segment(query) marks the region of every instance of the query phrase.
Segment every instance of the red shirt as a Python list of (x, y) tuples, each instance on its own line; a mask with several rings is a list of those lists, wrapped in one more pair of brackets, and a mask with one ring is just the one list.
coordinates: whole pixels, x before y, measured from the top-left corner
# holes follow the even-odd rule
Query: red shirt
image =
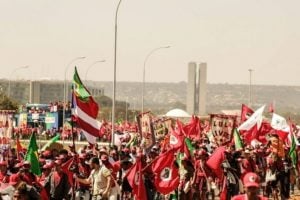
[[(237, 195), (232, 198), (232, 200), (248, 200), (247, 196), (244, 194), (240, 195)], [(259, 196), (261, 195), (257, 196), (257, 200), (268, 200), (268, 198), (267, 197)]]
[(35, 181), (36, 182), (37, 179), (35, 175), (29, 172), (28, 172), (24, 174), (22, 178), (22, 180), (28, 184), (28, 185), (32, 185)]
[(9, 175), (8, 175), (5, 173), (0, 172), (0, 182), (4, 183), (8, 183), (9, 181)]

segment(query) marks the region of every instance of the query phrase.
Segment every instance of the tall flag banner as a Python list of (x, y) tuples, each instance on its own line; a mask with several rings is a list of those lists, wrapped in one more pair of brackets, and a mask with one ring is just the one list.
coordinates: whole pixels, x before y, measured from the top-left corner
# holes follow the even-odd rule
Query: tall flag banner
[(96, 138), (99, 137), (100, 130), (101, 126), (100, 122), (96, 120), (98, 113), (99, 109), (98, 105), (93, 98), (90, 93), (83, 84), (77, 72), (77, 68), (75, 66), (75, 72), (73, 78), (73, 92), (74, 116), (76, 117), (76, 121), (82, 130), (82, 131), (89, 143), (94, 144), (96, 143)]
[(254, 112), (253, 110), (246, 105), (244, 104), (242, 104), (241, 115), (241, 122), (243, 122), (247, 120)]
[(236, 121), (237, 116), (232, 115), (216, 114), (211, 114), (210, 116), (211, 132), (213, 135), (215, 142), (220, 146), (230, 142), (232, 140), (232, 136)]
[(41, 176), (41, 172), (39, 164), (38, 153), (38, 146), (36, 140), (36, 136), (34, 132), (33, 132), (30, 138), (29, 144), (27, 150), (27, 152), (25, 156), (25, 161), (29, 161), (31, 165), (31, 167), (30, 169), (32, 173), (39, 176), (40, 174)]
[(139, 115), (137, 117), (138, 126), (141, 138), (142, 138), (141, 142), (141, 146), (146, 149), (147, 152), (150, 151), (151, 147), (155, 145), (155, 138), (153, 126), (151, 113), (150, 112), (146, 112)]
[(49, 146), (59, 140), (60, 136), (58, 133), (55, 137), (51, 138), (51, 140), (50, 140), (42, 147), (41, 151), (45, 151), (48, 147), (51, 147)]
[(290, 131), (290, 128), (285, 118), (275, 113), (272, 114), (272, 119), (271, 124), (272, 128), (276, 130), (277, 135), (278, 135), (284, 142), (287, 137)]
[(244, 131), (243, 133), (245, 142), (250, 143), (253, 139), (257, 139), (258, 135), (259, 135), (258, 132), (260, 130), (263, 120), (263, 113), (265, 106), (265, 105), (258, 109), (244, 122), (238, 127), (238, 131)]
[(170, 150), (162, 154), (153, 161), (151, 166), (152, 170), (155, 175), (154, 182), (155, 188), (156, 186), (157, 191), (165, 195), (170, 193), (176, 189), (178, 187), (179, 183), (179, 175), (178, 168), (175, 164), (175, 161), (174, 150)]
[(128, 182), (130, 185), (132, 189), (136, 200), (147, 200), (146, 190), (143, 179), (142, 170), (142, 163), (141, 158), (138, 158), (135, 164), (130, 168), (125, 176), (127, 177)]
[(239, 132), (235, 127), (234, 132), (234, 140), (235, 148), (236, 150), (240, 150), (243, 149), (243, 142), (240, 136), (240, 133)]

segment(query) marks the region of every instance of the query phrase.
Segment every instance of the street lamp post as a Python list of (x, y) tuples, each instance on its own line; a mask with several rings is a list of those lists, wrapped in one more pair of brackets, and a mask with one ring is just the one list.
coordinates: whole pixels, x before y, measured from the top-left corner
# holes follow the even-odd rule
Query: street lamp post
[(85, 76), (85, 81), (87, 81), (87, 76), (89, 71), (92, 67), (93, 66), (98, 63), (107, 61), (105, 60), (99, 60), (94, 62), (90, 65), (89, 66), (86, 71)]
[(142, 113), (144, 113), (144, 99), (145, 83), (145, 75), (146, 67), (146, 63), (148, 59), (152, 54), (161, 49), (171, 48), (169, 47), (171, 46), (164, 46), (156, 48), (151, 51), (150, 52), (146, 57), (144, 61), (143, 72), (142, 90)]
[(67, 81), (66, 80), (67, 72), (72, 63), (76, 62), (74, 61), (85, 59), (85, 57), (77, 57), (72, 60), (70, 62), (65, 69), (64, 76), (64, 91), (63, 95), (64, 93), (63, 100), (63, 119), (62, 123), (64, 124), (65, 120), (65, 116), (66, 102), (66, 98), (68, 94), (67, 87), (67, 83), (66, 83)]
[(18, 70), (30, 68), (29, 67), (28, 65), (25, 66), (23, 66), (15, 68), (12, 72), (9, 77), (8, 90), (8, 95), (6, 96), (10, 97), (11, 89), (11, 78), (14, 73)]
[(112, 108), (112, 131), (111, 140), (111, 144), (114, 145), (114, 137), (115, 127), (114, 129), (115, 121), (115, 110), (116, 92), (116, 77), (117, 53), (117, 27), (118, 13), (120, 5), (122, 0), (119, 0), (119, 1), (117, 5), (115, 16), (115, 29), (114, 52), (114, 64), (113, 87), (113, 91)]
[(252, 100), (252, 75), (253, 69), (248, 69), (249, 73), (249, 105), (251, 108)]

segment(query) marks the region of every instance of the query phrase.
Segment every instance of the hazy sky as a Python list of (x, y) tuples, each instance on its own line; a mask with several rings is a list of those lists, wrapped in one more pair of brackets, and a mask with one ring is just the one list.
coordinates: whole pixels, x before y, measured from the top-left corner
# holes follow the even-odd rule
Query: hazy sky
[[(300, 85), (300, 0), (143, 0), (123, 0), (119, 10), (118, 29), (117, 81), (142, 81), (143, 64), (146, 56), (152, 49), (167, 45), (173, 46), (168, 49), (161, 49), (151, 56), (147, 62), (146, 81), (165, 82), (187, 81), (187, 63), (191, 61), (208, 63), (208, 83), (236, 83), (249, 84), (249, 68), (254, 69), (253, 80), (254, 84)], [(115, 11), (118, 0), (0, 0), (0, 65), (1, 69), (0, 78), (37, 79), (41, 78), (64, 79), (64, 71), (69, 62), (76, 57), (84, 55), (88, 58), (76, 63), (80, 74), (83, 80), (87, 69), (94, 61), (105, 59), (106, 63), (100, 63), (93, 66), (88, 73), (88, 79), (92, 80), (107, 81), (113, 81), (114, 29), (114, 19)], [(13, 69), (25, 65), (30, 65), (29, 69), (19, 70), (11, 76)], [(72, 68), (68, 72), (68, 79), (72, 78)]]

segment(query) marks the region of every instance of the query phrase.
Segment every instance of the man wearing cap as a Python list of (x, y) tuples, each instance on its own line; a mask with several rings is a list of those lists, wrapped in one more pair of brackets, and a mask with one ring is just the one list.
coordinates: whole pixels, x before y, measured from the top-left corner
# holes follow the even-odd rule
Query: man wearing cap
[(12, 197), (17, 188), (21, 186), (19, 185), (23, 185), (23, 186), (26, 190), (30, 200), (39, 200), (41, 199), (40, 194), (36, 191), (34, 187), (28, 185), (24, 182), (22, 182), (21, 178), (19, 173), (16, 173), (11, 175), (9, 181), (9, 186), (2, 190), (0, 192), (1, 195), (6, 196)]
[(86, 179), (82, 179), (76, 176), (75, 177), (76, 181), (80, 183), (89, 184), (91, 184), (92, 188), (92, 200), (98, 200), (109, 199), (110, 186), (111, 178), (111, 172), (104, 165), (100, 165), (99, 159), (97, 157), (93, 157), (90, 161), (90, 165), (92, 170), (90, 176)]
[(43, 164), (42, 170), (42, 174), (41, 176), (37, 178), (37, 181), (42, 185), (44, 185), (44, 183), (47, 178), (51, 173), (52, 166), (53, 168), (54, 166), (52, 164), (48, 163), (44, 165)]
[(101, 158), (102, 165), (108, 169), (111, 173), (110, 194), (110, 200), (117, 200), (117, 196), (119, 191), (120, 191), (119, 185), (116, 182), (117, 178), (117, 174), (121, 168), (120, 163), (119, 161), (113, 163), (110, 163), (109, 158), (107, 155), (102, 155)]
[(55, 167), (55, 171), (51, 173), (45, 181), (45, 186), (44, 186), (49, 194), (50, 194), (50, 200), (61, 200), (68, 199), (68, 195), (70, 187), (67, 174), (64, 172), (63, 171), (61, 167), (62, 163), (62, 160), (56, 160), (54, 163)]
[[(79, 157), (78, 170), (79, 174), (78, 176), (83, 179), (88, 178), (91, 172), (90, 168), (87, 163), (86, 158), (87, 160), (87, 156), (84, 152), (83, 154), (80, 154)], [(75, 196), (75, 200), (81, 200), (79, 199), (88, 200), (90, 199), (90, 184), (85, 184), (80, 182), (79, 181), (78, 186)]]
[(232, 200), (268, 200), (268, 198), (263, 196), (259, 195), (259, 177), (256, 173), (250, 172), (244, 175), (243, 182), (245, 190), (245, 194), (237, 195), (232, 198)]
[(31, 166), (30, 162), (28, 161), (24, 161), (23, 165), (20, 171), (20, 173), (22, 181), (26, 182), (29, 185), (33, 185), (37, 180), (37, 178), (33, 173), (29, 171)]
[(250, 172), (255, 172), (256, 166), (253, 159), (252, 159), (250, 155), (251, 153), (249, 149), (247, 149), (242, 153), (244, 153), (244, 157), (241, 161), (240, 165), (241, 169), (241, 178), (242, 180), (245, 175), (246, 174)]

